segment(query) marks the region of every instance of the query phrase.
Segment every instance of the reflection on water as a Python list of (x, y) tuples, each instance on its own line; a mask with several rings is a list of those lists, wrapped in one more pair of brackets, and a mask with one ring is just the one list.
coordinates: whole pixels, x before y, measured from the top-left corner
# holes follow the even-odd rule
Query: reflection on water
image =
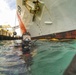
[(17, 55), (15, 50), (13, 46), (13, 41), (0, 41), (0, 75), (27, 75), (25, 62), (24, 61), (23, 59), (19, 59), (21, 58)]
[(63, 75), (64, 72), (72, 60), (74, 56), (76, 53), (76, 40), (69, 41), (63, 42), (48, 41), (43, 41), (39, 40), (41, 41), (38, 40), (35, 44), (37, 45), (37, 53), (33, 58), (33, 62), (34, 60), (32, 67), (31, 65), (32, 71), (32, 75)]

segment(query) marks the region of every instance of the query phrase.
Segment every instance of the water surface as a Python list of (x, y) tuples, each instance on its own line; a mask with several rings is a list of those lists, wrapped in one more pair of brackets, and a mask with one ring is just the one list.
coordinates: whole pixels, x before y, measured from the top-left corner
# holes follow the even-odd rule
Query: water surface
[(33, 57), (33, 65), (31, 66), (32, 70), (32, 75), (63, 75), (64, 72), (69, 65), (76, 53), (76, 40), (67, 41), (63, 42), (48, 41), (43, 41), (39, 40), (41, 41), (38, 40), (35, 44), (37, 45), (37, 51), (36, 49), (37, 54)]

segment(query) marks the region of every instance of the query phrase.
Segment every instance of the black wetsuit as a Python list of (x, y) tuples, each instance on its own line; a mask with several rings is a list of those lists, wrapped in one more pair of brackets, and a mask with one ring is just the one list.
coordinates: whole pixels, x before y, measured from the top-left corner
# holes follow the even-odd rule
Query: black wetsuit
[(31, 45), (31, 41), (30, 40), (28, 41), (23, 41), (22, 46), (22, 50), (23, 54), (25, 54), (30, 53)]

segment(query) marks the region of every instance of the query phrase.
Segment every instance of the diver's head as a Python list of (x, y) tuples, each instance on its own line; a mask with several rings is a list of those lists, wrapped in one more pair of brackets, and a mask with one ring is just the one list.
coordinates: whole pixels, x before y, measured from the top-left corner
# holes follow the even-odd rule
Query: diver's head
[(24, 41), (28, 41), (32, 38), (30, 38), (30, 33), (28, 32), (24, 33), (22, 36), (22, 40)]

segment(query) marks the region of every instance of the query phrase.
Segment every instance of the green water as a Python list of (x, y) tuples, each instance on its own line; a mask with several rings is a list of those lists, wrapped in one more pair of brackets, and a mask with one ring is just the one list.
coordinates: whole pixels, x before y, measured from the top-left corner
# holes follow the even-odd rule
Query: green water
[(47, 41), (40, 41), (42, 40), (38, 41), (35, 43), (37, 47), (36, 46), (37, 53), (33, 58), (33, 65), (31, 67), (32, 71), (32, 75), (63, 75), (64, 72), (69, 65), (73, 58), (76, 53), (76, 40), (67, 41), (65, 42), (61, 42)]

